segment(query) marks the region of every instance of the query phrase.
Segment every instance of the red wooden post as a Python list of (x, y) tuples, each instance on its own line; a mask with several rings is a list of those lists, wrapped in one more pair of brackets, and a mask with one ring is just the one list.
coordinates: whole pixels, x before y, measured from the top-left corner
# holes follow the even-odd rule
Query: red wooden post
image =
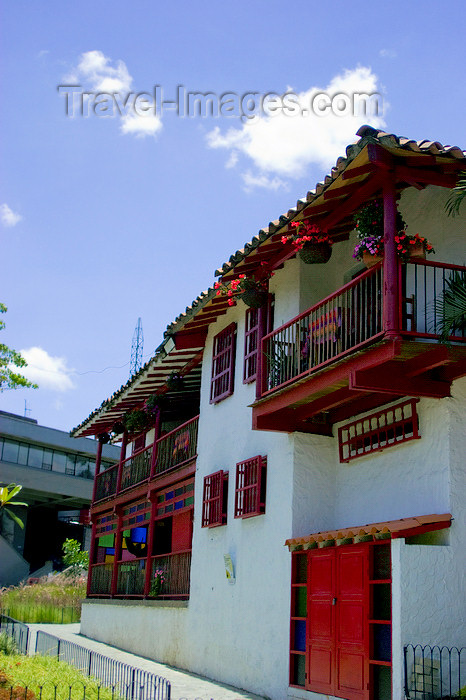
[(120, 455), (120, 459), (118, 468), (117, 483), (116, 482), (115, 496), (119, 493), (121, 485), (122, 475), (122, 464), (126, 457), (126, 451), (128, 432), (125, 430), (123, 434)]
[(150, 477), (151, 480), (154, 477), (156, 468), (157, 461), (158, 441), (160, 436), (161, 424), (161, 412), (159, 407), (157, 407), (155, 424), (154, 429), (154, 438), (152, 454), (151, 460)]
[(96, 494), (97, 484), (97, 478), (100, 471), (102, 452), (103, 445), (102, 441), (98, 438), (98, 443), (96, 456), (95, 471), (94, 481), (93, 484), (92, 503), (94, 503)]
[(92, 576), (94, 560), (95, 552), (96, 528), (96, 523), (92, 523), (91, 536), (91, 541), (89, 555), (89, 561), (87, 583), (87, 589), (86, 596), (89, 597), (90, 593)]
[(396, 244), (395, 240), (396, 230), (396, 193), (394, 180), (391, 173), (387, 173), (387, 179), (383, 187), (384, 223), (384, 248), (383, 271), (384, 280), (383, 323), (384, 330), (388, 337), (394, 338), (399, 336), (400, 324), (399, 312), (400, 292), (399, 276), (400, 272), (400, 262), (396, 252)]
[(121, 510), (117, 510), (117, 527), (115, 539), (115, 544), (114, 563), (112, 575), (111, 588), (111, 596), (114, 597), (117, 591), (118, 571), (118, 562), (121, 557), (122, 531), (122, 517)]
[[(154, 538), (155, 522), (157, 503), (157, 496), (156, 492), (153, 492), (150, 497), (152, 503), (147, 542), (147, 554), (145, 578), (144, 597), (148, 597), (150, 593), (152, 574), (152, 554)], [(154, 442), (154, 448), (155, 446), (155, 440)]]

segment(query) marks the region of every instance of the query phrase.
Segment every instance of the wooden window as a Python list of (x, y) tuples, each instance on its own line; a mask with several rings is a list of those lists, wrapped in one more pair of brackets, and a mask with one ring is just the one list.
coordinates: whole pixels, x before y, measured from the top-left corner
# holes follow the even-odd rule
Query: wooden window
[(256, 380), (257, 370), (257, 361), (259, 340), (260, 318), (260, 310), (255, 308), (247, 308), (245, 316), (245, 334), (244, 361), (243, 382), (248, 383)]
[(221, 470), (204, 478), (203, 502), (202, 521), (202, 527), (212, 527), (224, 525), (227, 521), (227, 507), (228, 485), (228, 473)]
[(216, 403), (231, 395), (234, 389), (235, 347), (236, 349), (236, 325), (234, 322), (214, 337), (210, 403)]
[(266, 469), (267, 457), (257, 456), (236, 464), (235, 508), (234, 515), (235, 518), (244, 518), (259, 515), (265, 513), (266, 479)]
[(375, 413), (347, 424), (339, 428), (339, 440), (340, 462), (348, 462), (359, 457), (373, 452), (382, 450), (393, 445), (415, 439), (420, 439), (416, 406), (418, 399), (411, 399), (404, 402)]
[(244, 358), (243, 383), (249, 383), (256, 380), (257, 376), (258, 362), (258, 358), (260, 347), (262, 337), (271, 331), (273, 324), (274, 296), (269, 294), (268, 298), (267, 305), (260, 309), (248, 308), (245, 315), (245, 333)]

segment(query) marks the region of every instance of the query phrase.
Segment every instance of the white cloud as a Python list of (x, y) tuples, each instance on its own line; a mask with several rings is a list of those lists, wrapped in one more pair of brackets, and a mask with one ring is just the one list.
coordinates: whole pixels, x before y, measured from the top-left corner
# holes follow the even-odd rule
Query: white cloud
[(158, 116), (149, 114), (144, 115), (128, 114), (123, 117), (120, 129), (123, 134), (132, 134), (139, 138), (147, 136), (154, 136), (162, 127), (162, 122)]
[[(218, 126), (207, 134), (207, 145), (211, 148), (222, 148), (231, 152), (226, 167), (232, 167), (239, 153), (248, 158), (258, 170), (254, 173), (248, 170), (241, 175), (248, 187), (271, 187), (283, 186), (284, 180), (270, 179), (271, 174), (285, 178), (295, 178), (304, 175), (309, 165), (315, 164), (324, 169), (329, 169), (348, 144), (355, 140), (355, 133), (364, 122), (378, 128), (386, 126), (382, 115), (360, 114), (340, 116), (333, 111), (319, 117), (311, 108), (315, 96), (322, 92), (331, 98), (335, 95), (373, 94), (381, 91), (377, 83), (377, 76), (373, 74), (370, 68), (360, 66), (335, 76), (325, 88), (313, 87), (302, 93), (296, 93), (301, 114), (287, 114), (276, 112), (272, 115), (262, 115), (248, 121), (238, 128), (231, 128), (222, 134)], [(302, 115), (301, 110), (308, 110), (307, 114)]]
[(32, 348), (20, 350), (21, 354), (28, 363), (27, 367), (21, 368), (20, 372), (30, 380), (37, 383), (40, 388), (64, 392), (76, 388), (72, 378), (74, 371), (67, 366), (65, 357), (54, 357), (48, 354), (47, 351), (39, 347), (30, 347)]
[(393, 59), (397, 57), (397, 53), (395, 50), (391, 49), (381, 49), (379, 52), (379, 56), (383, 58), (388, 58)]
[(19, 223), (23, 218), (20, 214), (16, 213), (5, 203), (0, 205), (0, 219), (2, 223), (5, 227), (13, 227)]
[(77, 66), (65, 79), (71, 82), (79, 81), (84, 83), (89, 86), (93, 91), (113, 93), (114, 92), (130, 92), (133, 80), (125, 63), (120, 60), (116, 62), (116, 66), (111, 66), (112, 62), (110, 58), (105, 56), (102, 51), (94, 50), (81, 54), (80, 60)]
[(256, 187), (262, 187), (273, 190), (277, 190), (283, 188), (287, 189), (288, 187), (287, 183), (279, 177), (271, 177), (264, 172), (258, 173), (254, 173), (248, 170), (241, 174), (244, 184), (244, 190), (249, 191)]
[(155, 136), (162, 128), (162, 120), (153, 113), (149, 113), (149, 107), (141, 113), (135, 109), (135, 97), (133, 93), (127, 101), (128, 94), (133, 92), (132, 88), (133, 78), (123, 60), (113, 61), (98, 49), (81, 54), (78, 65), (63, 80), (68, 84), (76, 84), (82, 86), (85, 91), (115, 95), (119, 97), (119, 103), (124, 105), (124, 111), (119, 113), (116, 107), (115, 111), (121, 119), (120, 132), (138, 137)]

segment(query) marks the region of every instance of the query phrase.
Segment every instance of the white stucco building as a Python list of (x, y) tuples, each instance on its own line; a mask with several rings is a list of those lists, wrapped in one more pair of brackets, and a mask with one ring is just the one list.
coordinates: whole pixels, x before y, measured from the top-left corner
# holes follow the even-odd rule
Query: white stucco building
[[(466, 646), (464, 593), (466, 502), (465, 458), (466, 362), (465, 324), (454, 327), (449, 344), (440, 344), (435, 304), (454, 278), (465, 281), (464, 215), (450, 219), (443, 210), (449, 191), (466, 163), (464, 152), (435, 143), (410, 141), (363, 127), (359, 139), (315, 190), (231, 257), (218, 272), (227, 286), (240, 275), (264, 280), (267, 293), (259, 310), (208, 289), (168, 327), (161, 347), (140, 372), (73, 431), (75, 436), (121, 434), (121, 460), (101, 473), (98, 456), (92, 513), (93, 540), (88, 598), (83, 607), (81, 633), (159, 661), (229, 683), (275, 700), (333, 697), (375, 700), (437, 697), (439, 678), (447, 679), (443, 660), (432, 655), (419, 666), (408, 645)], [(357, 240), (353, 216), (374, 200), (383, 207), (384, 257), (368, 269), (351, 257)], [(292, 221), (310, 222), (333, 239), (332, 256), (326, 264), (305, 264), (290, 240)], [(401, 213), (410, 234), (419, 234), (435, 244), (435, 256), (399, 259), (395, 211)], [(456, 671), (459, 657), (448, 655)]]

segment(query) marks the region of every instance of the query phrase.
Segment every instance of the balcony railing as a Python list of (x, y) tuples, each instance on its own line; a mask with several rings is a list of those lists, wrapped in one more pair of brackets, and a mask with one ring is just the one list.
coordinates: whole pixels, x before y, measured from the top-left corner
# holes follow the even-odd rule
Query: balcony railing
[(153, 444), (135, 453), (121, 463), (121, 476), (120, 491), (130, 487), (143, 481), (148, 478), (150, 475), (153, 446)]
[(121, 562), (117, 564), (117, 583), (116, 594), (127, 596), (135, 595), (140, 596), (144, 595), (145, 583), (146, 558), (131, 561)]
[[(151, 472), (153, 456), (154, 444), (144, 448), (121, 462), (113, 465), (96, 476), (95, 502), (109, 498), (152, 477), (158, 476), (193, 460), (197, 453), (198, 415), (160, 438), (155, 442), (156, 458), (153, 472)], [(118, 477), (119, 469), (121, 469), (121, 477), (118, 489)]]
[(119, 464), (115, 464), (110, 467), (96, 476), (95, 502), (115, 495), (116, 491)]
[(189, 596), (190, 584), (191, 550), (187, 550), (180, 552), (155, 556), (151, 558), (152, 574), (151, 578), (153, 581), (155, 570), (163, 570), (165, 580), (161, 592), (158, 597), (179, 598), (186, 598)]
[(110, 595), (111, 593), (111, 588), (113, 569), (113, 563), (99, 563), (91, 566), (89, 571), (90, 579), (89, 594)]
[(179, 598), (184, 599), (189, 597), (190, 583), (191, 550), (184, 551), (150, 557), (151, 580), (146, 591), (146, 574), (147, 558), (140, 558), (129, 561), (113, 563), (95, 564), (90, 567), (90, 582), (89, 595), (94, 596), (110, 596), (112, 592), (112, 578), (114, 569), (116, 565), (116, 586), (115, 595), (119, 597), (154, 597), (154, 591), (151, 587), (156, 569), (163, 572), (164, 582), (161, 590), (157, 592), (157, 597), (164, 598)]
[[(441, 318), (438, 301), (448, 287), (450, 281), (455, 276), (464, 281), (466, 277), (466, 267), (435, 262), (414, 259), (404, 267), (405, 274), (401, 281), (402, 287), (401, 295), (403, 303), (402, 328), (405, 333), (420, 337), (438, 339)], [(466, 333), (464, 329), (454, 329), (451, 340), (460, 342), (466, 339)]]
[(312, 370), (332, 362), (378, 337), (383, 332), (383, 299), (382, 268), (380, 263), (292, 320), (264, 337), (262, 343), (261, 395), (280, 387)]
[[(260, 374), (260, 396), (264, 396), (305, 376), (311, 372), (334, 362), (382, 337), (384, 333), (384, 302), (383, 269), (379, 263), (317, 304), (264, 337), (262, 341), (262, 366)], [(438, 302), (454, 276), (464, 279), (466, 275), (466, 267), (417, 259), (412, 258), (407, 264), (399, 265), (399, 292), (400, 304), (398, 326), (403, 336), (410, 338), (422, 338), (438, 340), (440, 319)], [(450, 342), (462, 342), (466, 340), (466, 332), (463, 327), (455, 330), (450, 338)]]
[(162, 437), (157, 442), (157, 456), (155, 472), (158, 475), (170, 469), (177, 467), (186, 462), (191, 460), (196, 456), (197, 450), (198, 415)]

